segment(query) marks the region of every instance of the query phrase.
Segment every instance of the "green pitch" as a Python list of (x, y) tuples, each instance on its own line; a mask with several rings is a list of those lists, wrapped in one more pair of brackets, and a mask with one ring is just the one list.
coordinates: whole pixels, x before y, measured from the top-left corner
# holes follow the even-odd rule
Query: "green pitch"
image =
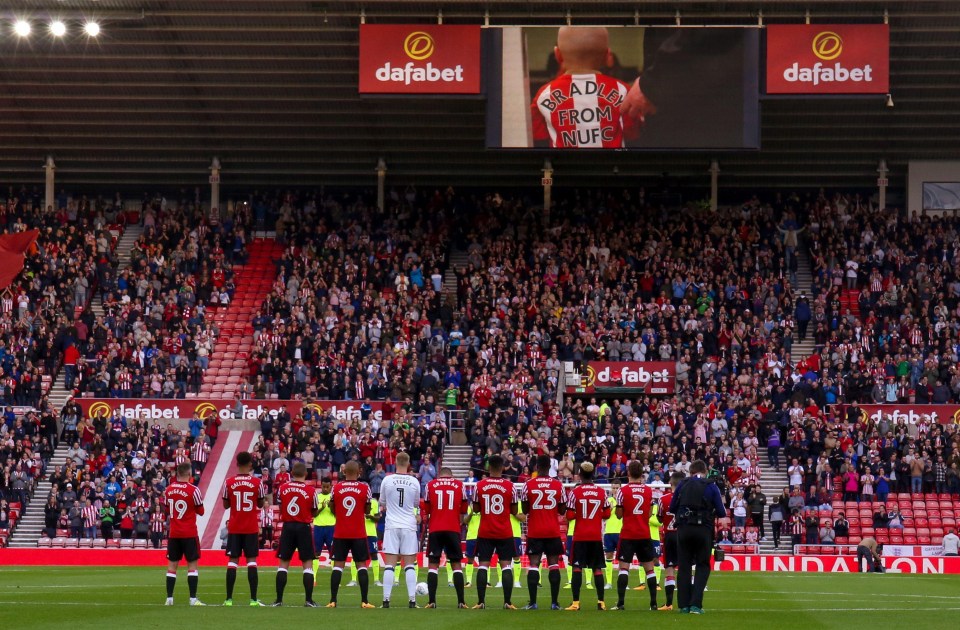
[[(233, 608), (220, 608), (224, 595), (224, 569), (201, 569), (199, 595), (208, 608), (189, 608), (185, 569), (178, 578), (175, 607), (164, 607), (164, 567), (136, 568), (56, 568), (0, 567), (0, 619), (3, 627), (66, 629), (116, 627), (159, 628), (293, 628), (319, 624), (335, 624), (335, 628), (391, 627), (409, 629), (489, 630), (493, 628), (540, 629), (546, 624), (572, 629), (600, 623), (605, 630), (636, 629), (638, 624), (656, 623), (658, 628), (708, 627), (713, 630), (773, 627), (777, 630), (823, 628), (881, 628), (908, 623), (910, 630), (955, 628), (960, 617), (960, 576), (873, 575), (776, 573), (713, 573), (705, 600), (706, 616), (694, 617), (673, 612), (649, 612), (647, 592), (628, 591), (625, 612), (597, 612), (594, 591), (584, 591), (581, 612), (549, 611), (549, 590), (541, 589), (539, 611), (502, 611), (502, 589), (488, 588), (488, 611), (455, 610), (455, 596), (442, 569), (438, 610), (408, 610), (404, 583), (396, 585), (391, 610), (359, 610), (359, 589), (342, 587), (337, 610), (302, 608), (303, 596), (299, 570), (291, 569), (283, 608), (250, 608), (245, 570), (239, 572)], [(267, 604), (274, 600), (274, 569), (260, 570), (260, 599)], [(322, 605), (329, 600), (329, 571), (323, 571), (314, 598)], [(528, 603), (524, 576), (512, 599), (518, 607)], [(380, 604), (382, 588), (371, 587), (370, 602)], [(561, 605), (570, 604), (571, 590), (561, 590)], [(468, 605), (476, 602), (476, 589), (467, 589)], [(606, 591), (608, 606), (616, 603), (615, 591)], [(421, 570), (420, 581), (426, 581), (426, 570)], [(421, 607), (427, 597), (419, 597)]]

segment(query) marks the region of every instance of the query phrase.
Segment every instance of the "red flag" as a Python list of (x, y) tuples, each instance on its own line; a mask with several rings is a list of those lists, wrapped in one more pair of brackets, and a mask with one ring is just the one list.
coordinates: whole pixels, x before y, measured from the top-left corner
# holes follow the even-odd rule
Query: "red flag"
[(37, 228), (23, 232), (0, 235), (0, 290), (4, 289), (11, 285), (14, 280), (24, 267), (25, 252), (33, 246), (39, 234)]

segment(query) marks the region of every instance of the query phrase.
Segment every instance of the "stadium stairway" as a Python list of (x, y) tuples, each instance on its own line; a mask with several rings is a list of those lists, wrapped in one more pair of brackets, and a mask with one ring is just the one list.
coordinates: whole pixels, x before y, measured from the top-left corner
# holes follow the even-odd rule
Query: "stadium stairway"
[(270, 293), (277, 274), (276, 262), (282, 255), (284, 247), (272, 238), (257, 238), (248, 245), (249, 257), (246, 266), (235, 266), (235, 279), (236, 289), (232, 303), (226, 308), (217, 308), (212, 317), (220, 332), (210, 359), (209, 369), (205, 372), (199, 398), (229, 399), (233, 397), (242, 382), (248, 375), (248, 358), (253, 345), (253, 333), (252, 320), (261, 303)]
[[(762, 464), (761, 488), (767, 498), (767, 507), (781, 494), (783, 488), (788, 486), (787, 463), (782, 452), (780, 454), (780, 472), (766, 465), (766, 448), (761, 448), (760, 456)], [(760, 554), (790, 554), (792, 550), (790, 544), (790, 535), (784, 535), (781, 539), (780, 549), (775, 549), (772, 534), (772, 525), (769, 519), (769, 513), (767, 509), (763, 516), (766, 535), (766, 540), (760, 540), (759, 550)]]
[(260, 433), (259, 431), (230, 431), (222, 433), (211, 453), (199, 484), (204, 500), (205, 513), (198, 518), (198, 531), (202, 549), (220, 549), (219, 532), (225, 522), (226, 514), (221, 501), (222, 490), (227, 478), (235, 473), (235, 455), (242, 450), (251, 450), (256, 443)]
[[(8, 546), (14, 548), (25, 548), (36, 547), (44, 526), (44, 508), (52, 488), (48, 475), (37, 483), (33, 497), (30, 503), (24, 507), (21, 517), (12, 533)], [(67, 452), (69, 445), (62, 442), (53, 453), (48, 465), (47, 472), (52, 472), (56, 467), (65, 465)]]
[(443, 297), (446, 298), (452, 297), (454, 306), (456, 304), (458, 288), (457, 275), (456, 271), (459, 268), (467, 269), (469, 262), (468, 253), (463, 250), (455, 249), (451, 248), (449, 255), (449, 264), (445, 272), (442, 290)]
[(442, 466), (450, 467), (455, 478), (462, 480), (467, 479), (470, 469), (470, 459), (473, 451), (469, 445), (446, 445), (443, 450)]
[[(812, 264), (806, 248), (802, 247), (797, 249), (798, 267), (795, 294), (805, 294), (810, 300), (812, 306)], [(814, 327), (811, 323), (805, 341), (799, 341), (795, 334), (791, 355), (794, 363), (805, 358), (814, 352), (815, 345), (814, 336)]]
[[(116, 245), (114, 251), (117, 263), (114, 268), (114, 272), (128, 268), (131, 260), (131, 252), (136, 241), (143, 232), (143, 227), (138, 224), (131, 224), (126, 226), (125, 230)], [(102, 297), (98, 291), (90, 301), (90, 307), (93, 314), (97, 317), (102, 317), (104, 314)]]

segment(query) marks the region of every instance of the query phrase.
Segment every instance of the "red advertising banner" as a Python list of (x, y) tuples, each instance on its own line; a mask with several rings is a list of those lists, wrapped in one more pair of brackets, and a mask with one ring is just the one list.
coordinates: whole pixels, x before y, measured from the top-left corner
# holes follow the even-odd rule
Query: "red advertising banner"
[(870, 25), (856, 24), (834, 24), (830, 25), (771, 25), (766, 28), (767, 40), (766, 82), (767, 94), (884, 94), (889, 92), (889, 26), (881, 24)]
[(364, 94), (478, 94), (480, 90), (480, 42), (481, 30), (479, 26), (450, 25), (375, 25), (362, 24), (360, 28), (359, 79), (359, 93)]
[(647, 394), (671, 394), (675, 392), (676, 364), (672, 362), (627, 362), (589, 361), (581, 386), (567, 387), (567, 393), (592, 393), (620, 389)]
[[(715, 568), (724, 571), (804, 572), (825, 573), (853, 573), (857, 571), (856, 556), (840, 556), (830, 555), (808, 556), (770, 555), (733, 555), (727, 554), (723, 562), (714, 562)], [(960, 557), (883, 557), (884, 568), (889, 572), (920, 574), (960, 574)]]
[(264, 410), (275, 415), (283, 406), (293, 417), (306, 409), (312, 409), (323, 415), (332, 414), (339, 420), (361, 419), (361, 407), (365, 402), (371, 406), (370, 413), (375, 420), (384, 420), (384, 412), (391, 403), (382, 401), (343, 401), (321, 400), (306, 402), (298, 400), (242, 400), (241, 418), (234, 418), (235, 401), (214, 399), (128, 399), (76, 398), (85, 417), (110, 416), (117, 410), (124, 418), (157, 421), (170, 421), (191, 418), (195, 415), (203, 420), (215, 413), (224, 421), (233, 419), (256, 420)]
[(860, 404), (861, 416), (865, 419), (870, 419), (877, 423), (885, 416), (889, 415), (891, 420), (896, 423), (916, 424), (922, 421), (924, 416), (928, 416), (928, 420), (933, 423), (946, 424), (960, 424), (960, 405), (953, 404), (935, 405), (921, 405), (907, 403), (903, 404)]

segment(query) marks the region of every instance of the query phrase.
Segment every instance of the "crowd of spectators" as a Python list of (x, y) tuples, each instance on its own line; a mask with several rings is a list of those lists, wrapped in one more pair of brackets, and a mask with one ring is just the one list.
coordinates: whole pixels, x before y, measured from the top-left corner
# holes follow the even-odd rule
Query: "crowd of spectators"
[(68, 388), (99, 397), (132, 398), (184, 398), (188, 392), (198, 393), (219, 331), (208, 316), (210, 309), (229, 304), (235, 288), (233, 266), (246, 260), (247, 229), (252, 220), (249, 204), (239, 204), (221, 215), (204, 212), (199, 204), (189, 199), (173, 202), (157, 197), (145, 199), (139, 216), (144, 230), (131, 248), (129, 266), (105, 275), (100, 286), (104, 313), (102, 317), (89, 313), (80, 318), (65, 345), (65, 383)]
[[(856, 494), (909, 484), (911, 490), (958, 492), (956, 433), (950, 426), (866, 418), (850, 403), (869, 400), (862, 380), (893, 371), (920, 383), (946, 379), (955, 386), (958, 295), (952, 264), (956, 222), (880, 211), (859, 196), (778, 196), (768, 204), (755, 199), (718, 213), (668, 212), (646, 204), (645, 193), (571, 193), (546, 212), (523, 198), (461, 196), (450, 190), (420, 197), (409, 189), (382, 213), (359, 200), (287, 196), (289, 217), (279, 233), (289, 247), (278, 265), (277, 286), (253, 320), (257, 345), (244, 395), (344, 399), (389, 399), (401, 404), (397, 417), (412, 427), (432, 425), (435, 416), (463, 417), (478, 469), (492, 452), (506, 453), (512, 478), (528, 475), (534, 454), (553, 454), (558, 474), (571, 479), (582, 460), (593, 460), (601, 479), (621, 478), (628, 459), (645, 460), (649, 481), (659, 481), (699, 456), (707, 459), (723, 479), (737, 478), (729, 493), (758, 483), (761, 464), (779, 468), (781, 452), (798, 459), (813, 487), (804, 489), (805, 500), (844, 491), (834, 481), (857, 476)], [(564, 362), (625, 359), (676, 362), (677, 394), (614, 400), (566, 399), (562, 407), (555, 402)], [(877, 261), (882, 274), (918, 291), (901, 291), (897, 309), (863, 321), (840, 311), (839, 291), (863, 286), (873, 274), (867, 258)], [(448, 241), (468, 255), (466, 268), (456, 268), (457, 291), (443, 293)], [(872, 247), (856, 279), (837, 284), (835, 270), (854, 249)], [(807, 248), (815, 268), (810, 296), (797, 289), (797, 271)], [(919, 341), (897, 330), (921, 318), (931, 333)], [(794, 356), (793, 345), (812, 334), (817, 350), (808, 356)], [(917, 401), (947, 401), (933, 384)], [(898, 363), (877, 350), (888, 347), (894, 337)], [(347, 438), (360, 441), (364, 428), (346, 426)], [(877, 331), (877, 344), (866, 341), (865, 326)]]
[[(506, 454), (509, 478), (524, 480), (537, 453), (551, 454), (557, 476), (570, 481), (586, 459), (596, 464), (598, 480), (622, 480), (629, 459), (644, 461), (648, 482), (661, 481), (699, 457), (707, 460), (724, 489), (734, 522), (730, 537), (746, 534), (772, 516), (754, 498), (765, 469), (786, 466), (791, 486), (779, 524), (792, 535), (794, 511), (843, 500), (882, 502), (888, 493), (917, 492), (960, 494), (960, 449), (954, 425), (865, 414), (857, 403), (946, 403), (960, 400), (957, 359), (960, 318), (959, 221), (880, 210), (858, 195), (779, 195), (710, 213), (690, 208), (676, 213), (649, 203), (644, 191), (570, 192), (546, 210), (527, 198), (460, 194), (451, 189), (423, 194), (411, 188), (390, 195), (382, 212), (362, 197), (298, 193), (253, 196), (210, 219), (188, 200), (173, 205), (148, 198), (141, 213), (146, 230), (134, 249), (131, 265), (115, 277), (90, 263), (91, 277), (106, 297), (107, 317), (82, 321), (50, 337), (51, 348), (76, 350), (65, 378), (80, 391), (109, 396), (181, 396), (197, 390), (217, 331), (205, 321), (206, 308), (231, 300), (233, 263), (244, 261), (249, 228), (275, 226), (283, 246), (274, 287), (252, 320), (255, 343), (241, 397), (392, 401), (379, 418), (368, 412), (348, 420), (307, 411), (294, 417), (262, 418), (258, 465), (273, 475), (300, 457), (318, 476), (356, 458), (372, 480), (389, 471), (396, 453), (405, 449), (429, 477), (453, 423), (462, 423), (474, 455), (471, 467), (478, 476), (492, 453)], [(557, 403), (567, 361), (581, 372), (589, 360), (656, 360), (676, 363), (676, 393), (670, 396), (568, 397)], [(810, 260), (814, 277), (809, 293), (796, 288), (803, 258)], [(793, 349), (810, 337), (814, 352), (800, 357)], [(450, 251), (464, 252), (465, 266), (450, 267)], [(445, 290), (448, 267), (456, 279), (456, 289)]]

